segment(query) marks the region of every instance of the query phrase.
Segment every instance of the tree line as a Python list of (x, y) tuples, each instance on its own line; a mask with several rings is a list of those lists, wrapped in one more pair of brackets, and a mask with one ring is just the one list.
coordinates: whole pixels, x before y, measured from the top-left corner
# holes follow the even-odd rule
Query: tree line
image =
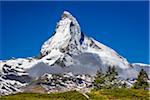
[[(127, 85), (125, 81), (121, 81), (118, 76), (118, 73), (115, 66), (109, 66), (106, 72), (105, 73), (101, 71), (103, 70), (98, 70), (95, 77), (94, 84), (94, 88), (97, 89), (107, 89), (122, 88), (127, 88)], [(137, 89), (144, 89), (149, 88), (148, 77), (147, 73), (145, 73), (147, 72), (143, 70), (145, 69), (141, 69), (139, 73), (135, 83), (133, 84), (132, 88)]]

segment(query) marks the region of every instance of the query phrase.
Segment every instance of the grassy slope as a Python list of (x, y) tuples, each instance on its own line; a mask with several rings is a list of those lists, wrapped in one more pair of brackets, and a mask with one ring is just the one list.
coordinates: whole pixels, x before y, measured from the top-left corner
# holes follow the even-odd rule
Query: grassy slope
[(136, 89), (117, 89), (113, 90), (97, 90), (99, 91), (94, 90), (89, 93), (88, 94), (92, 100), (111, 100), (109, 99), (114, 100), (150, 100), (149, 97), (150, 99), (150, 95), (148, 90)]
[(0, 97), (0, 100), (87, 100), (85, 96), (84, 97), (81, 93), (74, 91), (70, 91), (68, 92), (60, 93), (56, 93), (44, 94), (30, 93), (20, 93), (13, 95), (6, 96)]
[[(149, 100), (150, 97), (149, 92), (150, 91), (143, 90), (127, 89), (117, 89), (115, 90), (97, 90), (99, 91), (94, 90), (87, 94), (90, 98), (92, 100)], [(81, 93), (74, 91), (69, 91), (71, 92), (57, 93), (44, 94), (28, 93), (19, 93), (15, 95), (12, 95), (0, 97), (0, 100), (87, 100), (85, 96), (84, 97)]]

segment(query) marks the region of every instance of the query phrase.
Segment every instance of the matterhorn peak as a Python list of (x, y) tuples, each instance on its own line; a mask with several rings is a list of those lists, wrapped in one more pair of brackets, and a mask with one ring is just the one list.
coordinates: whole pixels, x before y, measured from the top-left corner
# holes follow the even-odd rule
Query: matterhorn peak
[(55, 30), (55, 34), (47, 41), (46, 41), (42, 47), (41, 52), (44, 55), (51, 52), (54, 49), (64, 50), (68, 49), (75, 50), (72, 53), (75, 54), (77, 53), (75, 51), (79, 50), (80, 48), (81, 31), (80, 27), (75, 17), (72, 16), (69, 12), (65, 11), (64, 11), (59, 22), (58, 22)]

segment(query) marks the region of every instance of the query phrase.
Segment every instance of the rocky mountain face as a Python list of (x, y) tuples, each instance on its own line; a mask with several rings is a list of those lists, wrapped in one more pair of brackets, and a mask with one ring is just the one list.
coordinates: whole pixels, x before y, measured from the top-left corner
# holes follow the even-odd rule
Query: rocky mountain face
[(36, 57), (20, 58), (13, 59), (2, 61), (0, 61), (0, 95), (6, 95), (22, 91), (33, 91), (34, 87), (40, 86), (43, 88), (43, 92), (67, 91), (73, 89), (83, 91), (87, 91), (88, 88), (92, 88), (92, 83), (94, 79), (94, 76), (99, 69), (105, 72), (108, 66), (115, 66), (119, 74), (120, 80), (127, 82), (130, 86), (134, 82), (130, 81), (134, 79), (138, 76), (137, 75), (141, 68), (145, 69), (149, 74), (150, 65), (142, 64), (138, 63), (134, 64), (130, 64), (127, 60), (112, 49), (97, 41), (90, 37), (87, 37), (81, 30), (80, 26), (75, 18), (68, 12), (64, 11), (59, 22), (58, 22), (56, 27), (55, 34), (42, 45), (40, 53), (40, 56)]

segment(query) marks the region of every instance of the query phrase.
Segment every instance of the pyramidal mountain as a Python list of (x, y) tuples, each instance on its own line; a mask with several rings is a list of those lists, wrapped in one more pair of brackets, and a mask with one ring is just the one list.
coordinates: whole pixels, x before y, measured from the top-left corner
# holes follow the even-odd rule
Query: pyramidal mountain
[[(82, 31), (78, 22), (75, 17), (73, 17), (68, 11), (64, 11), (59, 22), (57, 23), (55, 31), (53, 36), (46, 41), (41, 48), (40, 55), (35, 57), (21, 58), (15, 58), (8, 60), (4, 60), (0, 61), (0, 95), (6, 95), (19, 92), (28, 91), (37, 91), (33, 89), (37, 86), (41, 86), (44, 90), (38, 92), (46, 93), (50, 92), (65, 91), (73, 90), (86, 91), (90, 88), (92, 88), (92, 84), (95, 75), (97, 71), (101, 69), (104, 73), (107, 70), (108, 66), (115, 66), (118, 72), (121, 81), (127, 83), (130, 87), (134, 83), (134, 79), (136, 79), (139, 71), (143, 68), (148, 73), (150, 65), (138, 63), (133, 64), (128, 62), (125, 58), (118, 54), (117, 52), (103, 44), (90, 37), (87, 37)], [(148, 76), (150, 77), (149, 73)]]

